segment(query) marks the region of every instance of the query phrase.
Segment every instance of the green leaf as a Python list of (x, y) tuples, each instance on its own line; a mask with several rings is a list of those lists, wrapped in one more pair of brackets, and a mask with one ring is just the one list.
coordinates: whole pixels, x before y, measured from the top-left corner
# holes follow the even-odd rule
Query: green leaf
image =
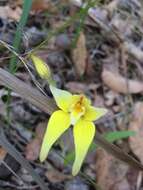
[(113, 132), (109, 132), (104, 134), (105, 139), (112, 143), (116, 141), (121, 139), (128, 138), (130, 136), (132, 136), (136, 134), (136, 132), (134, 131), (115, 131)]
[(72, 164), (72, 163), (74, 160), (75, 155), (75, 151), (72, 151), (70, 152), (65, 156), (64, 161), (64, 165), (67, 166), (68, 164)]

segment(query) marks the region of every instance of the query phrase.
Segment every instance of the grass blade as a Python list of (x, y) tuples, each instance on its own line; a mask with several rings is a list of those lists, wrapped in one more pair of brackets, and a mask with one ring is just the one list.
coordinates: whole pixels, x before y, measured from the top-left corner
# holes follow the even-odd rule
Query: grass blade
[[(20, 45), (22, 37), (23, 30), (26, 24), (28, 17), (31, 7), (32, 3), (32, 0), (24, 0), (23, 9), (23, 11), (18, 25), (17, 28), (15, 36), (13, 45), (14, 49), (18, 54), (20, 46)], [(10, 63), (9, 68), (10, 72), (14, 74), (17, 68), (17, 62), (18, 60), (16, 56), (14, 55), (13, 55), (10, 61)]]

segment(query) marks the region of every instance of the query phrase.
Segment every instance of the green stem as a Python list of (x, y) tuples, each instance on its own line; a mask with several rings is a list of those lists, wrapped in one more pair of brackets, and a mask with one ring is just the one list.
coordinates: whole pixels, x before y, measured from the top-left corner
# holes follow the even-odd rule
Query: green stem
[[(26, 24), (28, 17), (31, 7), (32, 3), (32, 0), (24, 0), (23, 9), (23, 11), (18, 25), (17, 28), (15, 36), (13, 45), (14, 49), (17, 53), (19, 52), (20, 44), (21, 43), (23, 30)], [(14, 55), (13, 55), (10, 61), (9, 69), (12, 74), (14, 74), (16, 72), (17, 66), (17, 62), (18, 60), (16, 56)]]
[[(14, 49), (16, 53), (21, 52), (19, 51), (20, 47), (20, 42), (21, 44), (23, 30), (26, 24), (28, 17), (31, 7), (32, 3), (32, 0), (24, 0), (23, 9), (23, 11), (18, 25), (17, 28), (13, 44)], [(17, 70), (18, 66), (17, 64), (18, 60), (17, 56), (12, 54), (12, 56), (10, 60), (9, 69), (10, 73), (15, 74), (16, 70)], [(6, 108), (6, 112), (7, 114), (6, 119), (9, 125), (11, 119), (10, 118), (10, 110), (11, 94), (11, 90), (9, 89), (7, 89), (7, 95)]]

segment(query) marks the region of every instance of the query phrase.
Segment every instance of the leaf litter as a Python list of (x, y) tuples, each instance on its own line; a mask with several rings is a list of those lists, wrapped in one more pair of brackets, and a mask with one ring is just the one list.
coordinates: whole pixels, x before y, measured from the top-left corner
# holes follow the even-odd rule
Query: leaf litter
[[(143, 163), (142, 146), (142, 106), (142, 94), (143, 90), (142, 73), (142, 60), (143, 56), (142, 45), (143, 44), (142, 37), (143, 29), (142, 31), (143, 6), (142, 2), (138, 0), (115, 0), (106, 2), (102, 1), (102, 4), (90, 9), (87, 16), (83, 27), (80, 33), (74, 49), (71, 42), (75, 40), (77, 25), (80, 23), (78, 19), (63, 31), (57, 35), (48, 43), (36, 52), (43, 58), (53, 71), (53, 75), (57, 82), (59, 87), (65, 88), (74, 93), (84, 93), (91, 98), (94, 104), (107, 107), (110, 111), (109, 117), (97, 122), (97, 128), (102, 133), (110, 131), (127, 130), (127, 129), (135, 131), (136, 135), (128, 138), (128, 140), (121, 140), (115, 143), (126, 150), (130, 154), (137, 157)], [(66, 145), (66, 140), (62, 139), (65, 145), (64, 148), (62, 142), (58, 141), (47, 160), (43, 165), (39, 162), (38, 157), (44, 129), (49, 116), (38, 109), (21, 99), (18, 95), (13, 94), (11, 106), (12, 126), (7, 134), (11, 142), (24, 154), (26, 159), (30, 160), (41, 177), (46, 180), (51, 189), (64, 189), (68, 190), (73, 189), (77, 190), (82, 188), (87, 190), (91, 188), (98, 189), (97, 186), (87, 182), (87, 178), (79, 179), (80, 178), (72, 179), (70, 175), (70, 166), (65, 166), (63, 161), (59, 155), (65, 156), (71, 149), (73, 145)], [(35, 0), (30, 15), (27, 26), (23, 32), (23, 52), (26, 53), (42, 41), (37, 38), (44, 39), (51, 29), (54, 30), (62, 26), (73, 13), (76, 13), (85, 1), (55, 1)], [(90, 153), (82, 169), (85, 175), (87, 174), (101, 189), (114, 190), (140, 190), (143, 188), (142, 181), (142, 174), (118, 161), (101, 149), (99, 149), (94, 152)], [(6, 42), (12, 42), (13, 33), (15, 32), (15, 27), (14, 22), (20, 19), (22, 7), (22, 2), (18, 1), (14, 4), (10, 1), (0, 8), (0, 24), (0, 34)], [(50, 93), (46, 82), (39, 79), (29, 61), (28, 64), (35, 78), (40, 83), (43, 90), (49, 95)], [(24, 80), (29, 84), (34, 85), (28, 74), (21, 64), (16, 75), (22, 76), (24, 72)], [(1, 58), (4, 58), (0, 65), (5, 69), (8, 65), (8, 59), (9, 53), (2, 49)], [(3, 184), (4, 186), (7, 181), (10, 182), (7, 186), (12, 189), (12, 184), (18, 184), (17, 178), (12, 178), (12, 174)], [(26, 183), (33, 183), (33, 180), (28, 182), (28, 175), (20, 167), (19, 174), (24, 177)], [(0, 114), (2, 118), (5, 117), (5, 106), (2, 98)], [(124, 47), (125, 55), (125, 61), (121, 51), (121, 47)], [(25, 37), (25, 31), (29, 37)], [(36, 34), (36, 39), (32, 38)], [(19, 122), (22, 126), (18, 127)], [(0, 187), (3, 185), (0, 181)], [(1, 90), (5, 89), (1, 86)], [(2, 158), (4, 153), (1, 153)], [(8, 34), (5, 38), (6, 33)]]

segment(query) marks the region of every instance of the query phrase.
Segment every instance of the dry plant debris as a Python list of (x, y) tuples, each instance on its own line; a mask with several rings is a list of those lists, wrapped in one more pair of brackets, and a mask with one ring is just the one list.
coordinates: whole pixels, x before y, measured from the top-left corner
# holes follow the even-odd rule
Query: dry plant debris
[(143, 145), (143, 137), (142, 139), (143, 135), (143, 103), (141, 102), (137, 102), (134, 106), (134, 108), (132, 116), (132, 121), (130, 123), (129, 128), (137, 133), (136, 134), (134, 137), (130, 137), (129, 140), (129, 144), (133, 152), (143, 164), (143, 153), (142, 149)]
[(96, 153), (96, 161), (95, 168), (97, 175), (97, 183), (100, 188), (104, 190), (104, 189), (109, 190), (121, 190), (125, 189), (127, 190), (131, 190), (130, 186), (127, 180), (126, 175), (128, 170), (128, 166), (125, 165), (114, 158), (110, 155), (107, 154), (104, 150), (98, 149)]
[(76, 46), (76, 47), (71, 50), (72, 58), (73, 61), (76, 69), (77, 74), (80, 76), (82, 76), (84, 73), (86, 68), (87, 62), (87, 56), (86, 41), (85, 36), (83, 32), (81, 32), (77, 41)]
[(122, 76), (118, 73), (113, 73), (113, 72), (106, 69), (103, 69), (102, 75), (102, 79), (103, 81), (110, 89), (119, 93), (123, 93), (125, 94), (130, 93), (134, 94), (138, 93), (142, 93), (143, 91), (143, 83), (141, 81), (133, 80), (126, 78)]

